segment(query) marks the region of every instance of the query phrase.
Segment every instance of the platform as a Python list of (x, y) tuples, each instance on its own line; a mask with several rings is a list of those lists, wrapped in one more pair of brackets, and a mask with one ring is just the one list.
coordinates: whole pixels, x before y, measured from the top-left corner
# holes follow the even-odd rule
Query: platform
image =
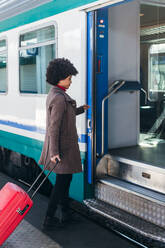
[[(106, 229), (94, 222), (78, 214), (79, 222), (75, 224), (68, 224), (63, 228), (48, 232), (43, 232), (41, 227), (45, 214), (47, 207), (48, 202), (48, 198), (38, 193), (34, 199), (34, 205), (25, 218), (22, 222), (8, 239), (1, 247), (4, 248), (42, 248), (101, 248), (99, 247), (106, 248), (129, 248), (135, 248), (139, 247), (139, 246)], [(25, 186), (19, 182), (15, 181), (2, 173), (0, 173), (0, 189), (7, 181), (13, 182), (26, 189), (26, 186)]]
[(33, 248), (31, 247), (40, 248), (59, 248), (63, 247), (61, 246), (53, 240), (29, 223), (25, 220), (23, 220), (17, 228), (11, 235), (6, 242), (2, 246), (2, 248)]

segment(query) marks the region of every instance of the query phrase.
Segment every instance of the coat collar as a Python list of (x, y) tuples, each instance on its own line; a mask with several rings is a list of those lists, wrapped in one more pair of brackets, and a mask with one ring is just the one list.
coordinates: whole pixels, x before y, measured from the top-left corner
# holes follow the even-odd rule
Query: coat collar
[(68, 101), (73, 103), (76, 101), (74, 100), (64, 91), (58, 87), (57, 86), (53, 86), (52, 89), (55, 93), (58, 93), (63, 94), (67, 102)]

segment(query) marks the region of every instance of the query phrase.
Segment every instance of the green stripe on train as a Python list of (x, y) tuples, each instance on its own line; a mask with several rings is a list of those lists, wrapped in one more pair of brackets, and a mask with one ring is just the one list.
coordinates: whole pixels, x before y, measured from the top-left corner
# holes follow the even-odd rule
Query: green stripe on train
[(18, 15), (10, 18), (6, 20), (0, 22), (0, 32), (6, 31), (13, 28), (19, 27), (19, 26), (34, 22), (39, 20), (45, 18), (61, 13), (65, 11), (70, 10), (74, 8), (79, 7), (83, 5), (91, 3), (97, 1), (95, 0), (68, 0), (70, 1), (62, 0), (53, 0), (52, 2), (45, 4), (33, 9)]
[[(0, 131), (0, 146), (19, 153), (32, 158), (33, 159), (37, 162), (39, 160), (42, 148), (43, 142), (34, 139), (4, 131)], [(85, 192), (84, 191), (84, 177), (85, 177), (84, 173), (76, 173), (78, 174), (74, 174), (74, 175), (71, 187), (70, 194), (71, 197), (76, 200), (81, 201), (84, 199)], [(55, 182), (55, 175), (56, 174), (52, 173), (49, 178), (49, 179), (53, 185)], [(81, 157), (83, 166), (84, 166), (86, 153), (85, 152), (81, 152)]]

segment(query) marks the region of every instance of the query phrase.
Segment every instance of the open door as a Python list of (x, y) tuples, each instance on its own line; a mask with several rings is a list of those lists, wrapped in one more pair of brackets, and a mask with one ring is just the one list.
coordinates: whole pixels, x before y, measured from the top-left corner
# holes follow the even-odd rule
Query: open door
[[(87, 115), (88, 123), (88, 183), (93, 184), (95, 170), (94, 168), (101, 153), (102, 145), (101, 139), (102, 139), (101, 131), (102, 125), (102, 112), (101, 107), (102, 99), (107, 95), (108, 91), (108, 8), (104, 8), (96, 11), (89, 12), (87, 17), (88, 23), (87, 30), (88, 28), (88, 47), (87, 45), (88, 53), (87, 61), (88, 67), (88, 73), (87, 71), (88, 79), (88, 93), (87, 95), (88, 103), (91, 107), (88, 112), (88, 117)], [(105, 138), (104, 150), (107, 151), (108, 147), (108, 135), (105, 135), (106, 139)], [(108, 131), (107, 122), (106, 120), (105, 123), (104, 132), (107, 134)], [(105, 108), (105, 121), (108, 117), (107, 110), (107, 105)]]

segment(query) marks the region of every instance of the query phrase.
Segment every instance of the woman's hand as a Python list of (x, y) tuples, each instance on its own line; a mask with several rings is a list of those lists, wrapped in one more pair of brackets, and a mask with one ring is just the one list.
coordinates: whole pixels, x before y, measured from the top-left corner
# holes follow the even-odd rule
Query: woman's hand
[(84, 104), (86, 105), (83, 105), (84, 110), (88, 110), (90, 107), (91, 106)]
[(52, 157), (51, 156), (51, 160), (50, 158), (51, 162), (56, 163), (58, 159), (59, 163), (61, 160), (59, 156), (60, 155), (56, 155)]

